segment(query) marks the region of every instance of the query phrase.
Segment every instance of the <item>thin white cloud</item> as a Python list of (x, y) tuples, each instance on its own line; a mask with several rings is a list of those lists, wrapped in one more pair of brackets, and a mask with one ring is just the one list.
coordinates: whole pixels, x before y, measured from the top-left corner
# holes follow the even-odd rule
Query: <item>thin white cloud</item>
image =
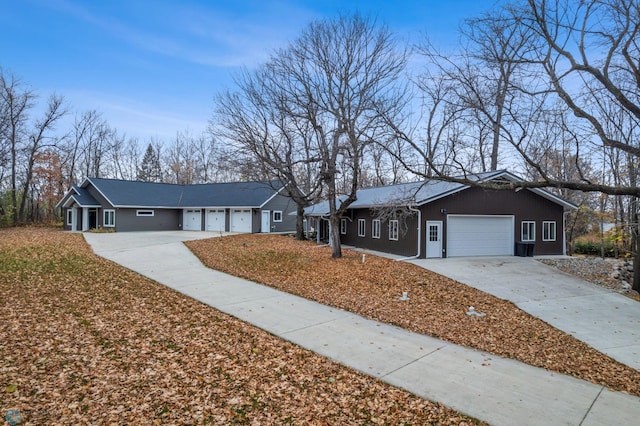
[[(172, 19), (155, 22), (153, 26), (158, 29), (153, 32), (129, 24), (113, 16), (102, 16), (91, 11), (89, 6), (68, 0), (58, 0), (50, 5), (78, 19), (101, 29), (111, 36), (142, 50), (202, 65), (221, 67), (251, 66), (257, 63), (264, 62), (275, 48), (282, 46), (298, 33), (299, 28), (311, 17), (311, 13), (301, 8), (287, 7), (287, 13), (281, 13), (279, 8), (272, 8), (267, 16), (242, 17), (235, 16), (214, 4), (206, 8), (182, 4), (169, 6), (161, 15), (170, 15)], [(161, 2), (153, 7), (167, 7)]]
[(95, 110), (102, 114), (103, 118), (113, 127), (126, 134), (130, 137), (135, 137), (141, 140), (146, 140), (150, 137), (157, 137), (165, 140), (174, 137), (177, 131), (188, 129), (196, 134), (205, 130), (207, 126), (209, 109), (203, 108), (198, 114), (193, 111), (180, 110), (180, 105), (164, 105), (156, 103), (149, 103), (109, 93), (94, 91), (65, 89), (66, 98), (77, 112)]

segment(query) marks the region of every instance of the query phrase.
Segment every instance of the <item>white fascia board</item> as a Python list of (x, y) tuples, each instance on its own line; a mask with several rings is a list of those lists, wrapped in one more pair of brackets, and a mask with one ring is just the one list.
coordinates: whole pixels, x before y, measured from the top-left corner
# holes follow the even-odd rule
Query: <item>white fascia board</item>
[[(567, 201), (543, 188), (526, 188), (530, 191), (562, 206), (567, 209), (575, 210), (579, 207), (568, 201)], [(523, 182), (523, 180), (517, 176), (511, 173), (506, 171), (502, 171), (502, 172), (486, 180), (496, 179), (494, 178), (499, 177), (505, 177), (509, 180), (513, 182)]]
[(251, 207), (235, 206), (212, 206), (208, 205), (210, 206), (196, 206), (186, 207), (182, 206), (177, 209), (184, 209), (182, 210), (191, 209), (243, 209), (255, 209), (260, 208), (255, 206)]
[[(570, 202), (565, 200), (558, 196), (548, 191), (543, 188), (525, 188), (528, 190), (537, 194), (538, 195), (564, 207), (566, 209), (575, 210), (579, 207)], [(521, 178), (507, 171), (500, 171), (494, 175), (483, 180), (485, 182), (492, 180), (499, 177), (504, 177), (509, 180), (513, 182), (525, 182)]]
[(274, 188), (274, 192), (267, 200), (257, 207), (258, 208), (262, 208), (273, 199), (285, 188), (284, 184), (280, 189), (276, 190)]
[(77, 200), (75, 195), (73, 195), (64, 203), (64, 207), (68, 208), (71, 204), (70, 205), (69, 201), (72, 201), (76, 203), (79, 207), (90, 208), (99, 208), (102, 206), (98, 204), (82, 204)]
[(555, 195), (543, 189), (539, 188), (531, 188), (529, 190), (541, 196), (550, 200), (551, 201), (563, 206), (565, 209), (572, 210), (577, 210), (578, 206)]
[(64, 194), (64, 195), (61, 200), (57, 203), (56, 203), (55, 207), (56, 209), (60, 207), (61, 206), (68, 207), (65, 205), (68, 200), (68, 199), (72, 194), (73, 193), (77, 193), (77, 192), (73, 186)]
[(81, 187), (86, 187), (85, 184), (89, 184), (90, 183), (103, 197), (112, 207), (116, 208), (117, 206), (101, 191), (99, 187), (92, 182), (91, 178), (86, 178)]
[(174, 210), (197, 209), (256, 209), (260, 207), (254, 206), (220, 206), (216, 205), (196, 206), (164, 206), (142, 205), (114, 205), (113, 208), (132, 209), (161, 209)]

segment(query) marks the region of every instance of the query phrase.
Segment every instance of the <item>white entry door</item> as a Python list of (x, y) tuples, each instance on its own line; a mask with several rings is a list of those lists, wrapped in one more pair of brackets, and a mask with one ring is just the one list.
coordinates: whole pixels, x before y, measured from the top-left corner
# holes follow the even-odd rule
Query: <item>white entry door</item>
[(183, 230), (188, 231), (202, 231), (201, 224), (201, 209), (185, 209), (183, 215)]
[(206, 231), (222, 232), (226, 231), (225, 230), (225, 209), (218, 209), (216, 210), (208, 210), (206, 220)]
[(261, 228), (261, 232), (264, 233), (269, 233), (270, 231), (271, 226), (271, 222), (270, 218), (271, 212), (267, 210), (263, 210), (262, 213)]
[(442, 221), (426, 221), (426, 258), (438, 258), (442, 257)]

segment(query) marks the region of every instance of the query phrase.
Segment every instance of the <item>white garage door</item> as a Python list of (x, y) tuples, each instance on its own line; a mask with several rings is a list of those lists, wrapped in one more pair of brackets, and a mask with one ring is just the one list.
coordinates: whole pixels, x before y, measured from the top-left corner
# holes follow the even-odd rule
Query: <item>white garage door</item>
[(247, 233), (252, 233), (252, 219), (251, 210), (242, 209), (244, 210), (232, 210), (230, 218), (230, 232)]
[(514, 254), (514, 216), (484, 216), (450, 215), (447, 218), (447, 257), (466, 256), (510, 256)]
[(201, 209), (185, 209), (183, 213), (183, 230), (188, 231), (186, 230), (195, 231), (201, 231)]
[(219, 210), (208, 210), (206, 220), (206, 231), (222, 232), (226, 231), (225, 230), (225, 209)]

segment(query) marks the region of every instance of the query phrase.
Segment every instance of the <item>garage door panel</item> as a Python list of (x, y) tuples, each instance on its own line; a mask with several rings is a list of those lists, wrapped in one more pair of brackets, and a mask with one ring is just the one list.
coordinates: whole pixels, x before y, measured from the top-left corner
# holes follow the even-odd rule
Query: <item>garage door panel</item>
[(197, 209), (188, 209), (183, 211), (183, 230), (187, 231), (191, 230), (192, 231), (201, 231), (201, 210)]
[(466, 256), (506, 256), (513, 255), (514, 241), (514, 220), (512, 216), (462, 216), (450, 215), (447, 219), (447, 257)]
[(226, 216), (224, 210), (207, 210), (207, 216), (206, 227), (207, 231), (220, 232), (225, 232), (225, 222)]
[(230, 220), (230, 232), (247, 233), (252, 233), (252, 215), (250, 210), (242, 209), (244, 210), (232, 210)]

